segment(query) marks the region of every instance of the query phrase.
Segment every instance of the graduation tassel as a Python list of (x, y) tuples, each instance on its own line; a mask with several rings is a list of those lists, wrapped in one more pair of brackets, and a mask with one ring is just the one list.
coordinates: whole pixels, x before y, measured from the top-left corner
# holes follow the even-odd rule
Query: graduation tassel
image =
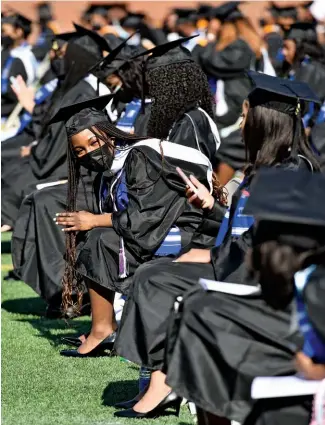
[(296, 158), (299, 152), (298, 143), (301, 132), (301, 123), (302, 119), (301, 114), (301, 106), (300, 99), (298, 99), (297, 104), (296, 110), (295, 111), (295, 115), (293, 133), (293, 140), (291, 152), (291, 156), (292, 158)]

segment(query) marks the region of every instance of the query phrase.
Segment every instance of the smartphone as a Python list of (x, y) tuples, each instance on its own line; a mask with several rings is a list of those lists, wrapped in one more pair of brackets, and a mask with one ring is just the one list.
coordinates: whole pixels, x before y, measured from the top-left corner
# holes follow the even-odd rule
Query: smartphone
[(188, 185), (192, 192), (196, 194), (198, 194), (198, 190), (193, 184), (180, 167), (176, 167), (176, 170), (177, 172), (180, 176), (186, 185)]

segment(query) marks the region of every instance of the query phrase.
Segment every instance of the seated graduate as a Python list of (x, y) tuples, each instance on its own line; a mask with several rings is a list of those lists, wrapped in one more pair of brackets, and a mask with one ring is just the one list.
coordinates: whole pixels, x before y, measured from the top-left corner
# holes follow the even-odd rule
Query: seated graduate
[[(118, 416), (132, 417), (156, 414), (156, 408), (167, 397), (168, 402), (171, 389), (165, 383), (166, 376), (163, 372), (164, 349), (169, 315), (176, 297), (197, 285), (200, 277), (215, 280), (242, 283), (246, 275), (245, 256), (251, 246), (251, 233), (248, 229), (253, 225), (253, 217), (243, 215), (242, 210), (249, 196), (250, 187), (257, 169), (262, 166), (280, 167), (294, 169), (319, 170), (318, 163), (306, 141), (301, 119), (300, 107), (305, 108), (305, 101), (318, 101), (317, 97), (306, 84), (293, 82), (250, 71), (249, 74), (253, 82), (254, 87), (243, 106), (242, 132), (250, 163), (246, 171), (246, 177), (243, 183), (233, 197), (229, 213), (225, 218), (225, 233), (220, 229), (223, 237), (217, 239), (218, 246), (211, 249), (192, 249), (178, 258), (175, 262), (168, 259), (155, 262), (139, 268), (134, 275), (132, 288), (125, 306), (117, 340), (114, 348), (118, 354), (137, 364), (141, 364), (153, 370), (149, 387), (146, 393), (125, 404), (132, 409), (117, 413)], [(204, 195), (204, 188), (194, 180), (191, 180), (203, 197), (210, 203), (208, 194)], [(216, 214), (213, 207), (210, 214)], [(171, 394), (172, 400), (175, 401), (175, 395)]]
[[(20, 209), (13, 234), (12, 247), (12, 253), (15, 275), (32, 287), (48, 304), (47, 317), (56, 317), (61, 314), (62, 282), (64, 267), (63, 255), (65, 247), (64, 235), (51, 219), (55, 213), (66, 210), (66, 203), (67, 183), (59, 186), (46, 188), (34, 192), (25, 198)], [(156, 137), (155, 131), (159, 130), (158, 137), (164, 134), (168, 135), (170, 122), (162, 119), (163, 115), (159, 113), (162, 103), (159, 96), (165, 96), (164, 91), (153, 91), (156, 100), (152, 107), (154, 114), (150, 115), (151, 105), (146, 99), (144, 116), (140, 113), (141, 105), (140, 99), (142, 88), (139, 71), (139, 63), (143, 58), (130, 59), (129, 48), (123, 48), (117, 59), (110, 62), (111, 53), (100, 63), (100, 77), (114, 92), (116, 85), (123, 85), (114, 97), (113, 102), (118, 108), (121, 102), (130, 100), (115, 125), (120, 129), (126, 132), (134, 132), (141, 137), (148, 134), (147, 127), (149, 123), (150, 135)], [(179, 111), (187, 109), (189, 99), (197, 98), (198, 102), (202, 101), (201, 95), (195, 88), (190, 90), (188, 85), (179, 83), (187, 80), (187, 74), (182, 74), (179, 80), (172, 84), (171, 90), (178, 89), (179, 97), (179, 104), (173, 106), (173, 110), (164, 110), (165, 114), (170, 114), (173, 121), (178, 119)], [(85, 176), (80, 184), (77, 201), (77, 210), (87, 210), (87, 202), (92, 206), (92, 186), (93, 178)], [(191, 128), (183, 134), (179, 131), (177, 141), (196, 147), (195, 132), (192, 122), (188, 119), (187, 123)], [(215, 146), (214, 136), (208, 120), (204, 120), (202, 129)], [(207, 235), (204, 239), (204, 244), (214, 244), (214, 238)], [(87, 196), (85, 200), (82, 183), (86, 187)], [(47, 242), (50, 238), (53, 242), (49, 248)], [(181, 90), (183, 86), (187, 87), (185, 93)], [(203, 238), (198, 234), (198, 242)], [(184, 123), (179, 130), (185, 129)], [(224, 215), (220, 214), (219, 223)], [(121, 48), (120, 42), (116, 48)], [(114, 101), (117, 96), (118, 102)], [(208, 96), (206, 103), (210, 100)]]
[[(32, 287), (48, 304), (46, 312), (47, 317), (56, 317), (61, 315), (62, 281), (65, 264), (63, 257), (65, 248), (65, 239), (64, 235), (52, 220), (55, 213), (66, 210), (66, 204), (68, 185), (63, 180), (62, 184), (44, 188), (34, 191), (23, 200), (15, 225), (12, 241), (12, 256), (14, 267), (14, 275)], [(94, 175), (88, 175), (88, 170), (83, 170), (76, 201), (78, 210), (85, 210), (90, 207), (91, 212), (94, 208), (93, 195), (93, 185)], [(127, 105), (128, 112), (119, 118), (117, 125), (126, 132), (130, 132), (134, 127), (138, 129), (140, 137), (146, 135), (146, 128), (142, 125), (138, 125), (139, 118), (136, 113), (130, 116), (135, 107)], [(136, 96), (140, 96), (138, 87), (139, 83), (132, 77), (136, 77), (129, 68), (125, 73), (125, 79), (128, 89), (128, 94), (131, 99)], [(105, 66), (110, 67), (109, 61), (114, 61), (115, 57), (126, 43), (122, 42), (105, 57)], [(101, 70), (99, 75), (101, 80), (106, 73)], [(83, 75), (79, 74), (80, 81), (88, 72), (88, 68)], [(48, 240), (53, 241), (49, 247)]]
[(241, 296), (218, 292), (218, 284), (211, 282), (210, 291), (199, 289), (187, 293), (184, 298), (180, 297), (169, 327), (166, 355), (167, 382), (177, 394), (194, 402), (198, 408), (199, 424), (230, 424), (231, 419), (243, 424), (267, 424), (309, 425), (311, 396), (268, 399), (255, 403), (251, 399), (251, 387), (253, 379), (260, 376), (294, 375), (298, 370), (306, 379), (323, 379), (325, 375), (325, 332), (324, 319), (325, 275), (325, 220), (324, 209), (319, 208), (319, 199), (324, 199), (324, 176), (319, 173), (284, 171), (278, 168), (260, 170), (253, 184), (251, 194), (243, 214), (253, 214), (256, 221), (253, 232), (252, 249), (247, 254), (248, 285), (259, 284), (262, 291), (250, 296)]
[(66, 132), (63, 124), (49, 125), (49, 116), (63, 104), (73, 100), (79, 100), (96, 96), (97, 80), (95, 76), (89, 76), (80, 81), (80, 75), (85, 76), (85, 72), (102, 57), (101, 50), (95, 41), (88, 36), (81, 36), (77, 35), (77, 39), (69, 42), (64, 56), (66, 77), (60, 86), (55, 89), (51, 97), (47, 111), (43, 120), (38, 139), (33, 145), (28, 156), (16, 158), (11, 161), (5, 161), (2, 165), (2, 212), (1, 219), (3, 225), (13, 228), (21, 203), (25, 196), (35, 190), (37, 184), (44, 182), (53, 182), (67, 177), (66, 160)]
[[(84, 357), (97, 355), (106, 348), (112, 348), (116, 329), (113, 306), (115, 292), (126, 294), (132, 281), (124, 278), (132, 275), (139, 265), (158, 256), (175, 256), (191, 239), (193, 233), (202, 221), (202, 211), (188, 204), (184, 193), (185, 185), (176, 171), (176, 166), (180, 166), (187, 172), (191, 171), (198, 175), (200, 181), (208, 187), (212, 184), (211, 179), (212, 171), (210, 162), (202, 153), (197, 150), (158, 139), (147, 139), (129, 147), (118, 147), (117, 141), (133, 139), (116, 128), (116, 143), (110, 136), (112, 131), (106, 120), (99, 124), (97, 114), (88, 109), (79, 110), (85, 104), (74, 105), (61, 109), (53, 120), (65, 119), (70, 145), (68, 212), (57, 214), (56, 221), (68, 233), (66, 258), (67, 266), (63, 282), (63, 306), (65, 310), (72, 305), (71, 295), (74, 289), (77, 295), (81, 295), (80, 281), (87, 283), (92, 309), (92, 329), (85, 342), (76, 350), (65, 350), (60, 353), (65, 356)], [(101, 209), (105, 214), (97, 215), (84, 211), (76, 212), (74, 187), (76, 188), (79, 165), (89, 166), (95, 162), (97, 171), (104, 171), (112, 163), (114, 151), (123, 150), (117, 158), (118, 173), (110, 185), (109, 193), (106, 192), (105, 203), (101, 203)], [(95, 153), (89, 154), (84, 146), (90, 143), (101, 145)], [(76, 233), (80, 231), (89, 231), (78, 244), (78, 253), (76, 253)], [(102, 194), (106, 191), (105, 185), (102, 181)], [(104, 162), (99, 168), (97, 162)]]
[(7, 118), (11, 113), (17, 104), (17, 99), (11, 86), (13, 83), (13, 79), (20, 75), (27, 85), (32, 84), (36, 78), (37, 62), (35, 57), (27, 40), (31, 32), (31, 21), (22, 15), (17, 13), (13, 15), (2, 17), (1, 22), (1, 42), (2, 46), (1, 65), (1, 115), (2, 119)]
[(217, 127), (214, 121), (213, 102), (206, 76), (200, 67), (195, 62), (191, 54), (182, 44), (191, 38), (186, 37), (161, 45), (135, 56), (136, 59), (150, 54), (145, 64), (145, 82), (148, 86), (148, 91), (153, 103), (148, 128), (148, 136), (162, 138), (171, 142), (197, 149), (206, 155), (214, 168), (216, 164), (216, 153), (220, 145), (220, 139)]

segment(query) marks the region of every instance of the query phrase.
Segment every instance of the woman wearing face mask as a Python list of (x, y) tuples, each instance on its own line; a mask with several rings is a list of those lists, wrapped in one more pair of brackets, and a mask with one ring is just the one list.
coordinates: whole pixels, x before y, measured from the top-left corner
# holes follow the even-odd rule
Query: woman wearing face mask
[(7, 118), (11, 113), (17, 104), (17, 99), (14, 92), (11, 87), (13, 79), (20, 75), (25, 82), (29, 85), (33, 83), (36, 77), (37, 63), (36, 59), (30, 49), (27, 40), (31, 32), (31, 21), (20, 14), (16, 14), (11, 16), (7, 16), (1, 19), (1, 42), (2, 46), (1, 65), (1, 77), (2, 81), (1, 88), (1, 115), (2, 119)]
[[(105, 97), (64, 108), (51, 121), (65, 119), (67, 131), (71, 148), (69, 152), (69, 184), (67, 212), (58, 214), (55, 220), (67, 234), (67, 250), (66, 257), (67, 265), (63, 282), (63, 310), (73, 307), (71, 294), (76, 293), (77, 298), (82, 296), (82, 281), (88, 286), (92, 311), (92, 328), (90, 333), (77, 350), (65, 350), (60, 353), (65, 356), (82, 357), (97, 355), (105, 348), (112, 348), (116, 329), (113, 306), (115, 292), (127, 293), (131, 280), (125, 278), (132, 275), (140, 264), (162, 255), (175, 256), (189, 241), (193, 233), (202, 220), (202, 213), (187, 203), (184, 193), (185, 185), (176, 171), (176, 165), (180, 165), (185, 171), (193, 170), (204, 184), (210, 185), (211, 167), (206, 157), (196, 150), (157, 139), (144, 140), (130, 147), (128, 141), (140, 140), (137, 136), (127, 135), (109, 124), (104, 114), (97, 110), (90, 109), (89, 105), (107, 103), (109, 99)], [(80, 165), (89, 169), (102, 172), (107, 170), (116, 175), (108, 186), (105, 176), (101, 179), (99, 203), (99, 208), (104, 214), (92, 214), (86, 211), (76, 212), (75, 199)], [(76, 232), (89, 231), (82, 240), (76, 249)], [(98, 148), (92, 152), (86, 147), (90, 144)]]
[[(115, 349), (119, 355), (135, 363), (144, 365), (153, 371), (148, 391), (142, 397), (118, 406), (128, 409), (117, 413), (121, 417), (150, 417), (165, 397), (176, 397), (171, 389), (175, 382), (171, 377), (184, 374), (183, 378), (185, 382), (190, 378), (185, 367), (180, 367), (171, 374), (170, 380), (165, 383), (166, 375), (163, 367), (168, 319), (176, 297), (197, 286), (199, 278), (242, 283), (246, 275), (244, 257), (251, 244), (251, 235), (248, 229), (253, 225), (253, 216), (243, 216), (242, 210), (249, 196), (250, 186), (257, 168), (268, 165), (296, 169), (300, 168), (318, 170), (319, 166), (306, 142), (300, 121), (301, 117), (295, 115), (297, 108), (297, 97), (301, 99), (305, 96), (298, 92), (296, 97), (291, 90), (297, 90), (295, 86), (290, 89), (283, 88), (283, 80), (257, 73), (251, 71), (250, 76), (254, 86), (243, 106), (243, 114), (242, 131), (249, 161), (245, 180), (233, 197), (229, 213), (225, 218), (216, 242), (217, 246), (212, 249), (192, 249), (174, 261), (166, 260), (142, 266), (137, 270), (133, 279), (133, 286), (124, 310)], [(206, 213), (207, 220), (217, 213), (210, 196), (206, 193), (205, 189), (192, 178), (192, 183), (196, 186), (205, 208), (209, 204)], [(316, 97), (308, 87), (304, 86), (301, 92), (310, 94), (307, 99), (318, 101)], [(193, 346), (190, 339), (188, 348), (192, 350)], [(199, 195), (193, 194), (191, 202)], [(203, 381), (202, 393), (207, 382)], [(199, 380), (192, 385), (198, 385)], [(195, 362), (200, 363), (198, 357)], [(211, 390), (211, 397), (215, 396)]]

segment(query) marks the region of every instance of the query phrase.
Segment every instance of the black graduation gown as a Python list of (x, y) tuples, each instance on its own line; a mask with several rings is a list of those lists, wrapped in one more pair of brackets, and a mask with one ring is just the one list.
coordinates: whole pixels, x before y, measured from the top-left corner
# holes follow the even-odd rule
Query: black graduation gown
[[(167, 381), (177, 393), (192, 401), (205, 410), (220, 416), (226, 416), (241, 423), (275, 425), (281, 424), (296, 425), (308, 425), (310, 412), (310, 397), (298, 397), (268, 400), (253, 403), (249, 396), (253, 378), (260, 376), (273, 376), (290, 375), (296, 373), (293, 362), (294, 354), (302, 348), (303, 340), (298, 331), (294, 332), (292, 328), (290, 307), (283, 311), (276, 311), (271, 308), (259, 297), (239, 297), (213, 292), (205, 292), (201, 287), (186, 294), (179, 308), (178, 312), (174, 311), (170, 321), (168, 344), (166, 351), (166, 361), (168, 372)], [(311, 322), (321, 337), (325, 338), (324, 311), (325, 289), (325, 265), (319, 265), (312, 273), (303, 295), (307, 311)]]
[[(8, 87), (6, 93), (1, 93), (1, 116), (8, 117), (14, 109), (18, 102), (17, 97), (11, 87), (10, 77), (16, 77), (20, 74), (25, 82), (28, 78), (24, 64), (20, 58), (14, 58), (9, 71), (8, 80)], [(10, 50), (3, 50), (1, 56), (1, 69), (2, 71), (8, 58), (10, 54)]]
[[(15, 225), (12, 240), (12, 255), (15, 274), (39, 294), (44, 299), (48, 302), (61, 303), (62, 285), (62, 280), (64, 269), (65, 235), (53, 220), (56, 213), (66, 210), (67, 184), (47, 188), (33, 192), (23, 200)], [(95, 213), (99, 213), (98, 204), (99, 184), (92, 176), (84, 176), (84, 181), (86, 185), (87, 199), (81, 181), (78, 192), (77, 205), (77, 210), (86, 210)], [(146, 104), (145, 115), (139, 115), (135, 123), (135, 133), (140, 136), (147, 136), (146, 128), (150, 111), (150, 105)]]
[[(161, 157), (160, 152), (148, 146), (138, 146), (131, 151), (127, 158), (124, 169), (125, 173), (129, 203), (125, 211), (113, 213), (113, 228), (97, 228), (88, 232), (84, 242), (80, 244), (79, 253), (76, 264), (76, 271), (92, 282), (105, 288), (124, 294), (128, 292), (132, 279), (119, 280), (119, 266), (118, 257), (120, 245), (118, 236), (122, 236), (124, 240), (126, 257), (129, 265), (129, 276), (131, 276), (140, 264), (152, 259), (173, 225), (179, 226), (183, 247), (189, 243), (193, 234), (202, 221), (202, 212), (188, 203), (184, 194), (184, 184), (176, 172), (175, 166), (181, 166), (186, 173), (194, 173), (200, 181), (207, 185), (207, 168), (196, 161), (200, 154), (169, 143), (174, 151), (181, 152), (181, 158), (164, 154), (163, 172), (161, 174)], [(143, 191), (138, 189), (144, 187)]]
[(221, 145), (216, 155), (219, 162), (224, 162), (231, 166), (235, 170), (243, 168), (246, 162), (244, 145), (242, 142), (240, 131), (234, 131), (227, 135), (223, 136), (224, 129), (235, 124), (239, 119), (242, 109), (242, 103), (247, 96), (250, 90), (250, 83), (245, 73), (251, 66), (255, 59), (254, 54), (248, 45), (244, 40), (238, 39), (221, 51), (217, 51), (215, 42), (208, 44), (204, 49), (200, 50), (198, 61), (209, 78), (213, 78), (224, 81), (224, 93), (225, 101), (228, 107), (228, 112), (221, 116), (216, 116), (216, 121), (221, 137)]
[[(67, 137), (64, 123), (55, 123), (48, 127), (44, 136), (38, 141), (38, 145), (32, 148), (31, 155), (25, 158), (20, 158), (16, 161), (10, 161), (4, 164), (2, 171), (2, 208), (1, 213), (2, 224), (8, 224), (13, 227), (23, 198), (34, 190), (39, 183), (49, 181), (54, 181), (66, 178), (67, 174), (66, 154), (67, 150)], [(70, 104), (83, 101), (88, 98), (95, 97), (95, 90), (86, 82), (82, 80), (66, 93), (63, 98), (56, 99), (58, 105)]]
[(192, 107), (176, 122), (172, 128), (168, 138), (170, 142), (200, 150), (210, 161), (214, 169), (216, 163), (217, 147), (208, 119), (203, 112), (196, 107)]

